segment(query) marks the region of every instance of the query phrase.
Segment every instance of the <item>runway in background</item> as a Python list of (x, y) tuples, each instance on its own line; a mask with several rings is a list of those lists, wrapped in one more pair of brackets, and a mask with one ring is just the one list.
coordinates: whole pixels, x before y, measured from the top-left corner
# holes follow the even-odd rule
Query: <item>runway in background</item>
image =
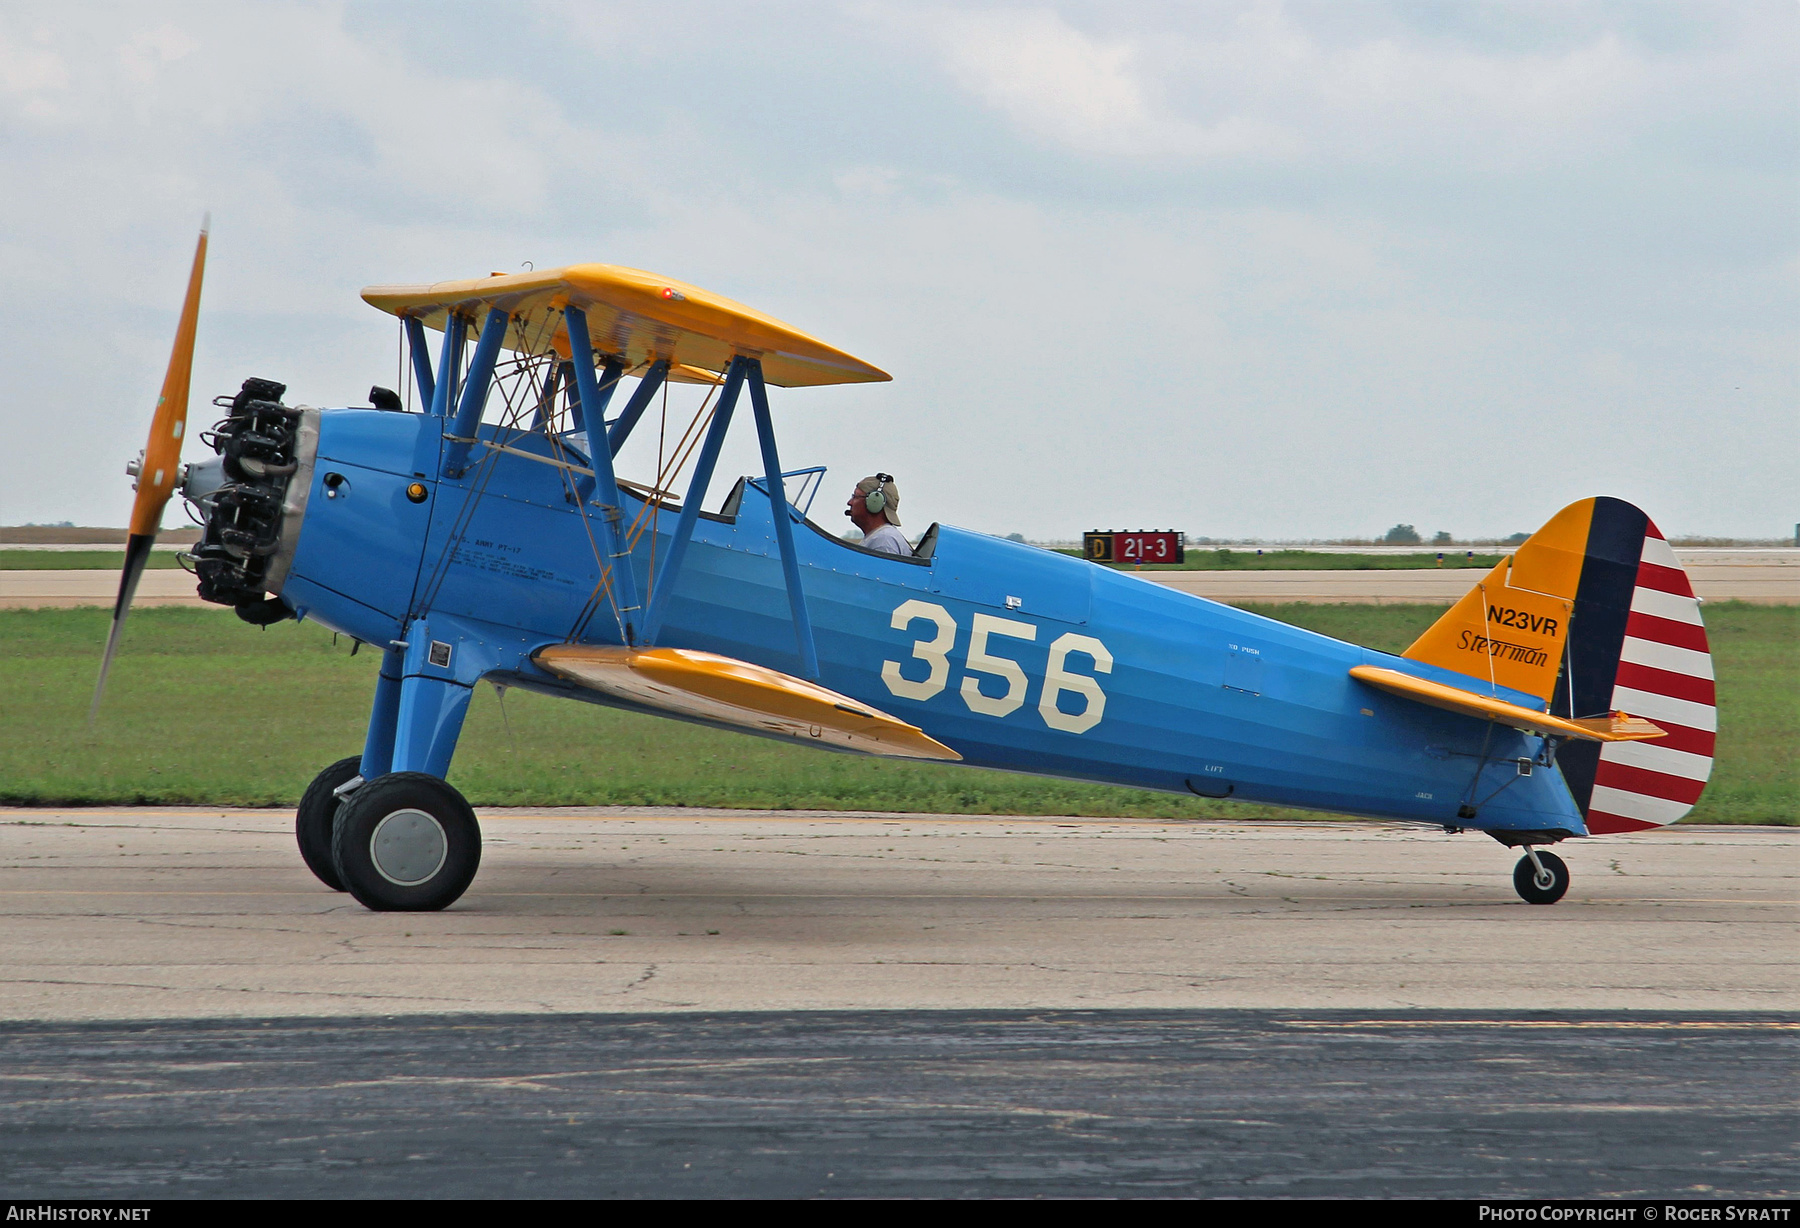
[[(1153, 582), (1226, 603), (1338, 602), (1360, 604), (1451, 604), (1469, 590), (1483, 571), (1449, 569), (1284, 571), (1147, 571), (1136, 573)], [(1697, 595), (1704, 601), (1744, 600), (1762, 604), (1800, 604), (1800, 550), (1788, 549), (1678, 550)], [(116, 595), (117, 574), (109, 571), (0, 571), (0, 608), (111, 606)], [(178, 570), (150, 570), (144, 574), (134, 606), (204, 606), (194, 594), (194, 578)]]

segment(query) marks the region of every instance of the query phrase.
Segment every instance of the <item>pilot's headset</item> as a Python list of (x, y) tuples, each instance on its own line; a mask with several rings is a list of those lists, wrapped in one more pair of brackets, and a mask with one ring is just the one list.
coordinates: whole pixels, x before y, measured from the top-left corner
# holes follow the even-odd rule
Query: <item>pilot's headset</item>
[(877, 515), (885, 513), (891, 524), (899, 525), (897, 514), (898, 493), (892, 475), (878, 472), (873, 478), (876, 484), (873, 489), (863, 492), (865, 507), (870, 514)]

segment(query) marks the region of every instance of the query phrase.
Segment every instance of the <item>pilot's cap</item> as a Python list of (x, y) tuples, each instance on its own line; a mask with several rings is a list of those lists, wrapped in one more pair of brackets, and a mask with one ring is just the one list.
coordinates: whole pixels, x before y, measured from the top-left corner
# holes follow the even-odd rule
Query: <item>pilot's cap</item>
[(881, 492), (881, 506), (878, 508), (870, 507), (869, 512), (883, 514), (892, 525), (899, 526), (901, 522), (898, 512), (898, 505), (900, 498), (896, 485), (891, 475), (879, 474), (863, 478), (856, 486), (857, 493), (864, 495), (866, 504), (868, 495), (878, 490)]

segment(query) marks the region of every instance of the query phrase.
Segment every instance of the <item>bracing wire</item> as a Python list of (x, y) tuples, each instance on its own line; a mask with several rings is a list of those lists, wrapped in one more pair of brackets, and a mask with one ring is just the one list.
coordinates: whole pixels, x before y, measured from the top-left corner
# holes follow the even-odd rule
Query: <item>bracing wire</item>
[(667, 422), (667, 386), (665, 382), (659, 437), (657, 478), (650, 494), (628, 532), (628, 549), (634, 549), (646, 530), (650, 530), (651, 565), (643, 599), (647, 608), (653, 597), (658, 573), (656, 569), (656, 536), (654, 526), (662, 508), (662, 496), (680, 476), (693, 452), (699, 445), (717, 409), (711, 401), (722, 385), (709, 388), (699, 407), (665, 465), (664, 456)]
[[(627, 554), (634, 550), (647, 529), (654, 524), (670, 482), (678, 477), (704, 436), (704, 431), (712, 416), (712, 400), (720, 385), (710, 388), (672, 454), (665, 459), (668, 389), (665, 382), (659, 431), (658, 466), (656, 481), (623, 536), (622, 551)], [(650, 570), (643, 598), (647, 609), (656, 579), (655, 536), (652, 532)], [(610, 576), (605, 575), (590, 599), (590, 606), (604, 593), (611, 597)], [(571, 640), (580, 634), (591, 616), (585, 606), (583, 615), (571, 631)]]
[(634, 546), (645, 529), (651, 509), (660, 505), (662, 494), (672, 491), (672, 483), (677, 480), (694, 452), (700, 444), (716, 410), (711, 404), (713, 395), (719, 390), (715, 385), (708, 392), (695, 416), (676, 445), (665, 470), (659, 457), (659, 469), (653, 489), (654, 493), (634, 520), (629, 533), (630, 543)]

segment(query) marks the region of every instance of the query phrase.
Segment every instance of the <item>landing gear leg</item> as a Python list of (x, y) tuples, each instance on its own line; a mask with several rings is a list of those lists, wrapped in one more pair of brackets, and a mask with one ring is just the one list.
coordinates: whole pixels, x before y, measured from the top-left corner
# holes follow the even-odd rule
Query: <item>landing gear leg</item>
[(323, 884), (335, 891), (344, 891), (345, 887), (334, 864), (331, 851), (334, 821), (341, 802), (340, 789), (358, 777), (363, 756), (352, 756), (338, 761), (320, 772), (304, 793), (296, 814), (296, 836), (302, 858), (307, 866)]
[(1548, 905), (1559, 901), (1569, 888), (1570, 875), (1566, 864), (1555, 854), (1526, 845), (1525, 854), (1516, 865), (1513, 877), (1516, 891), (1527, 903)]

